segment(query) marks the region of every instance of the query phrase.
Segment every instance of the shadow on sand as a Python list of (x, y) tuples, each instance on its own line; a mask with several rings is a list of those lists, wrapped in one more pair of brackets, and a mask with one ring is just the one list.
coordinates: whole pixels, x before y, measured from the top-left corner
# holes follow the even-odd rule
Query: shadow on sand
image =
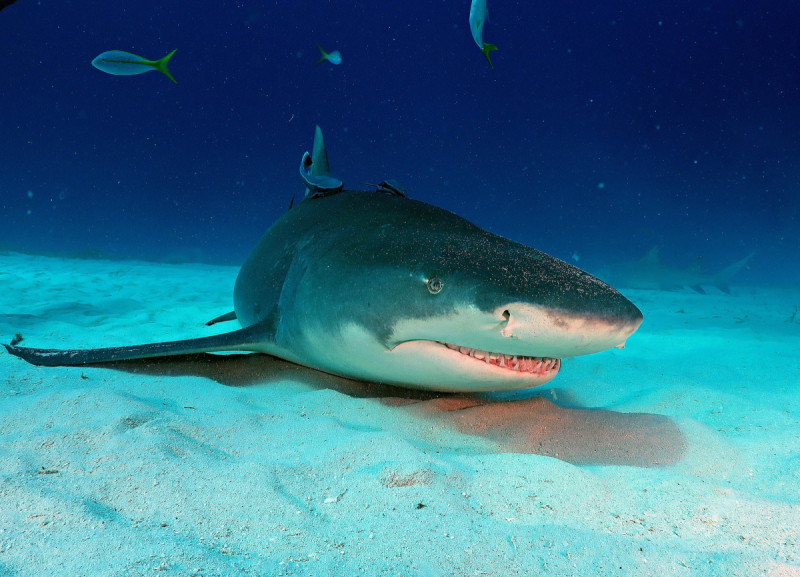
[(553, 457), (575, 465), (607, 465), (649, 467), (663, 467), (675, 464), (682, 458), (686, 448), (685, 438), (679, 427), (667, 416), (643, 413), (623, 413), (599, 409), (575, 408), (576, 403), (559, 391), (562, 407), (540, 396), (510, 401), (487, 400), (483, 395), (448, 394), (417, 391), (373, 383), (354, 381), (323, 373), (262, 354), (213, 355), (199, 354), (106, 363), (101, 366), (131, 373), (165, 376), (194, 376), (205, 377), (226, 386), (235, 387), (261, 386), (288, 380), (301, 383), (317, 390), (330, 389), (355, 398), (369, 398), (467, 435), (485, 438), (496, 444), (500, 453), (534, 454)]

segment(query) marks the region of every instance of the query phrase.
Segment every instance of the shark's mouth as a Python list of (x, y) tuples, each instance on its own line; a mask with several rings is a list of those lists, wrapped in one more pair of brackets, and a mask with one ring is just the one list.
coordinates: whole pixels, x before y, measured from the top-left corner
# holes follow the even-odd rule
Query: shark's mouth
[(452, 350), (486, 364), (492, 365), (501, 369), (523, 373), (528, 373), (542, 377), (553, 375), (559, 371), (562, 360), (553, 358), (509, 355), (470, 348), (443, 342), (435, 341), (439, 344), (443, 345)]

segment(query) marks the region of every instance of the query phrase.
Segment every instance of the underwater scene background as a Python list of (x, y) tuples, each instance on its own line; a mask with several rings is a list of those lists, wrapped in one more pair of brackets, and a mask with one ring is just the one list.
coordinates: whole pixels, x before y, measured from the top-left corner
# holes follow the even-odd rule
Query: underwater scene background
[[(498, 46), (491, 69), (469, 33), (469, 2), (449, 0), (410, 5), (396, 2), (140, 2), (136, 3), (20, 1), (0, 13), (0, 65), (6, 72), (0, 87), (0, 193), (3, 246), (17, 250), (165, 260), (240, 263), (266, 228), (284, 211), (298, 190), (297, 166), (317, 123), (325, 131), (333, 173), (350, 188), (390, 178), (400, 179), (414, 198), (445, 207), (487, 229), (566, 259), (576, 254), (591, 273), (613, 260), (639, 257), (658, 244), (662, 260), (682, 265), (701, 254), (710, 271), (757, 251), (738, 283), (796, 283), (800, 268), (789, 264), (800, 247), (797, 233), (800, 113), (797, 23), (800, 11), (798, 3), (678, 2), (663, 4), (619, 2), (493, 2), (483, 39)], [(158, 73), (124, 77), (105, 74), (91, 66), (92, 59), (105, 50), (123, 50), (155, 60), (178, 48), (169, 66), (177, 85)], [(343, 63), (314, 65), (320, 56), (317, 46), (342, 52)]]
[[(470, 30), (468, 1), (392, 2), (129, 2), (0, 0), (0, 345), (0, 470), (0, 576), (87, 575), (421, 576), (800, 576), (800, 236), (797, 232), (800, 174), (799, 2), (538, 2), (490, 0), (482, 41), (498, 46), (488, 63)], [(559, 373), (543, 386), (512, 392), (446, 395), (342, 378), (264, 354), (190, 354), (76, 366), (35, 366), (23, 360), (25, 347), (73, 351), (219, 336), (238, 327), (238, 322), (206, 323), (230, 311), (239, 267), (267, 228), (304, 195), (299, 162), (312, 147), (315, 124), (323, 129), (333, 176), (352, 189), (396, 178), (410, 195), (605, 278), (642, 311), (645, 320), (623, 347), (561, 360)], [(177, 83), (157, 72), (122, 77), (100, 69), (127, 65), (95, 59), (117, 49), (155, 62), (176, 50), (168, 66)], [(384, 294), (362, 265), (359, 284), (348, 274), (340, 285)], [(458, 348), (465, 363), (481, 358), (471, 345)], [(331, 296), (310, 291), (324, 313)], [(595, 305), (597, 293), (585, 290), (583, 304)], [(334, 59), (321, 62), (317, 43)], [(306, 308), (292, 319), (314, 320)]]

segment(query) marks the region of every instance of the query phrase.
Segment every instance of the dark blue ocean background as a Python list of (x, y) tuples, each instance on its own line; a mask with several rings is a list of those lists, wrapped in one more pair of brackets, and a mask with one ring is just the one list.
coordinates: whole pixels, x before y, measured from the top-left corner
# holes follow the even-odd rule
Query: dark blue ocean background
[[(0, 13), (0, 248), (29, 252), (165, 260), (240, 263), (266, 229), (303, 190), (298, 174), (301, 155), (311, 148), (315, 124), (323, 127), (333, 174), (350, 187), (395, 177), (405, 184), (411, 197), (447, 208), (490, 230), (567, 260), (579, 253), (578, 265), (592, 271), (613, 260), (639, 257), (658, 244), (664, 261), (681, 265), (702, 254), (708, 270), (716, 270), (756, 250), (756, 257), (734, 283), (783, 284), (800, 282), (798, 221), (800, 202), (800, 2), (680, 1), (670, 3), (490, 0), (484, 40), (498, 46), (492, 71), (469, 33), (469, 0), (420, 2), (187, 1), (139, 2), (19, 0)], [(157, 72), (125, 78), (95, 70), (90, 61), (104, 50), (120, 49), (155, 60), (178, 48), (169, 66), (177, 85)], [(342, 53), (343, 64), (313, 66), (319, 56), (316, 44)]]

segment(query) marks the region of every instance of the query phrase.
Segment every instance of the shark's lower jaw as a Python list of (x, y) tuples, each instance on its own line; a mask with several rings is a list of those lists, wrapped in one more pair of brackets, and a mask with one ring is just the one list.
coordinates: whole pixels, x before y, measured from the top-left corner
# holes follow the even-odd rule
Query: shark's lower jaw
[(560, 370), (561, 360), (552, 358), (511, 355), (486, 351), (439, 341), (435, 341), (439, 344), (445, 346), (449, 349), (474, 359), (478, 362), (496, 367), (501, 370), (531, 374), (545, 378), (552, 378)]

